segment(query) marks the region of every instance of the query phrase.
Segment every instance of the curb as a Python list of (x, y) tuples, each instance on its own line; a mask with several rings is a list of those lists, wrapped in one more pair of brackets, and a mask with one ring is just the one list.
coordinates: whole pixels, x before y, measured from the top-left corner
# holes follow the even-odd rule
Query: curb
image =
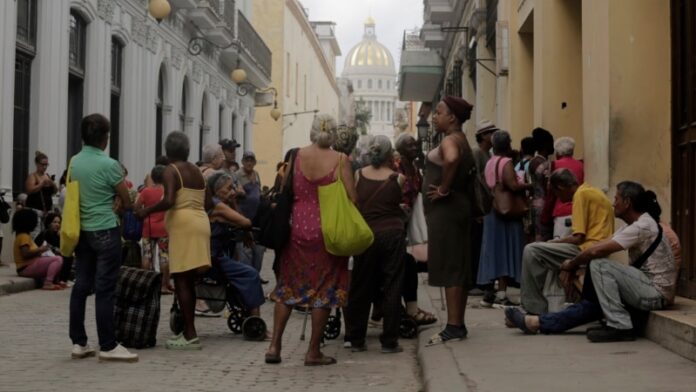
[(470, 391), (465, 381), (465, 377), (460, 370), (451, 348), (447, 343), (429, 347), (426, 346), (430, 337), (444, 327), (446, 316), (435, 303), (440, 304), (440, 299), (435, 300), (430, 294), (430, 290), (438, 290), (434, 288), (429, 288), (422, 278), (419, 283), (419, 305), (423, 306), (423, 310), (433, 313), (438, 317), (439, 322), (419, 331), (418, 340), (417, 360), (422, 374), (423, 391), (441, 392), (448, 391)]
[(37, 287), (34, 279), (17, 277), (11, 277), (7, 281), (0, 284), (0, 296), (8, 295), (25, 291), (33, 290)]

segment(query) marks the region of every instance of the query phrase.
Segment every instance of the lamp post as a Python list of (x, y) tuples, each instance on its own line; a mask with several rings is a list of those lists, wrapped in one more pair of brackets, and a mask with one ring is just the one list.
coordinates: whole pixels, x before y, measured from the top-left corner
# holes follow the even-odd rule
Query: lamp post
[(430, 128), (430, 124), (428, 122), (424, 117), (420, 117), (416, 125), (418, 137), (418, 139), (423, 149), (427, 147), (424, 142), (430, 143), (428, 136)]

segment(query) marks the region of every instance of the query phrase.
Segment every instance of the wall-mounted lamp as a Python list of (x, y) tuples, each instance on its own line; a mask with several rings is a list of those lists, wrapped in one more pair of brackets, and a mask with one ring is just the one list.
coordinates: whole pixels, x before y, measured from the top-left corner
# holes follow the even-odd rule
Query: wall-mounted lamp
[(156, 19), (158, 23), (164, 19), (168, 17), (171, 11), (171, 6), (167, 0), (150, 0), (148, 8), (150, 13), (152, 17)]

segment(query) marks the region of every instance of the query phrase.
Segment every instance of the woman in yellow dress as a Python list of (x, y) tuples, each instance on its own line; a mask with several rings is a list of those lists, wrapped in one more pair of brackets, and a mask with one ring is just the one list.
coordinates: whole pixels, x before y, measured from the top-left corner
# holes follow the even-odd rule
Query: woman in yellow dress
[(166, 211), (166, 227), (169, 234), (169, 252), (170, 272), (175, 282), (175, 293), (180, 306), (184, 324), (183, 333), (174, 337), (166, 342), (166, 349), (199, 350), (201, 346), (194, 324), (196, 296), (195, 291), (195, 282), (197, 275), (207, 270), (211, 266), (210, 247), (210, 224), (205, 207), (212, 205), (210, 197), (206, 192), (205, 180), (198, 167), (188, 162), (190, 146), (188, 137), (183, 132), (171, 132), (165, 142), (166, 155), (171, 160), (164, 173), (164, 198), (157, 205), (137, 211), (140, 218), (154, 212)]

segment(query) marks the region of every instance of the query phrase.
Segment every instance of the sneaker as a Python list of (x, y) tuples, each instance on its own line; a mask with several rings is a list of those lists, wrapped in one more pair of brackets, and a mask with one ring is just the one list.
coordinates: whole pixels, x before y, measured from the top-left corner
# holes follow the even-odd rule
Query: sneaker
[(82, 346), (78, 344), (74, 344), (72, 350), (71, 357), (74, 359), (81, 359), (89, 357), (95, 356), (96, 352), (92, 347), (87, 344)]
[(109, 351), (99, 351), (99, 361), (108, 361), (131, 362), (137, 362), (139, 358), (138, 354), (129, 352), (126, 348), (119, 344), (115, 348)]
[(224, 312), (214, 312), (210, 309), (206, 309), (204, 310), (195, 310), (195, 316), (200, 317), (208, 317), (212, 318), (221, 317), (223, 313)]
[(488, 308), (492, 308), (495, 303), (497, 298), (496, 297), (495, 292), (489, 291), (488, 290), (483, 296), (479, 303), (481, 307)]
[(352, 343), (349, 341), (344, 341), (343, 346), (346, 349), (351, 349), (352, 347)]
[(598, 343), (609, 342), (613, 342), (632, 341), (637, 340), (633, 329), (624, 330), (606, 326), (605, 327), (591, 330), (587, 332), (587, 338), (592, 342)]

